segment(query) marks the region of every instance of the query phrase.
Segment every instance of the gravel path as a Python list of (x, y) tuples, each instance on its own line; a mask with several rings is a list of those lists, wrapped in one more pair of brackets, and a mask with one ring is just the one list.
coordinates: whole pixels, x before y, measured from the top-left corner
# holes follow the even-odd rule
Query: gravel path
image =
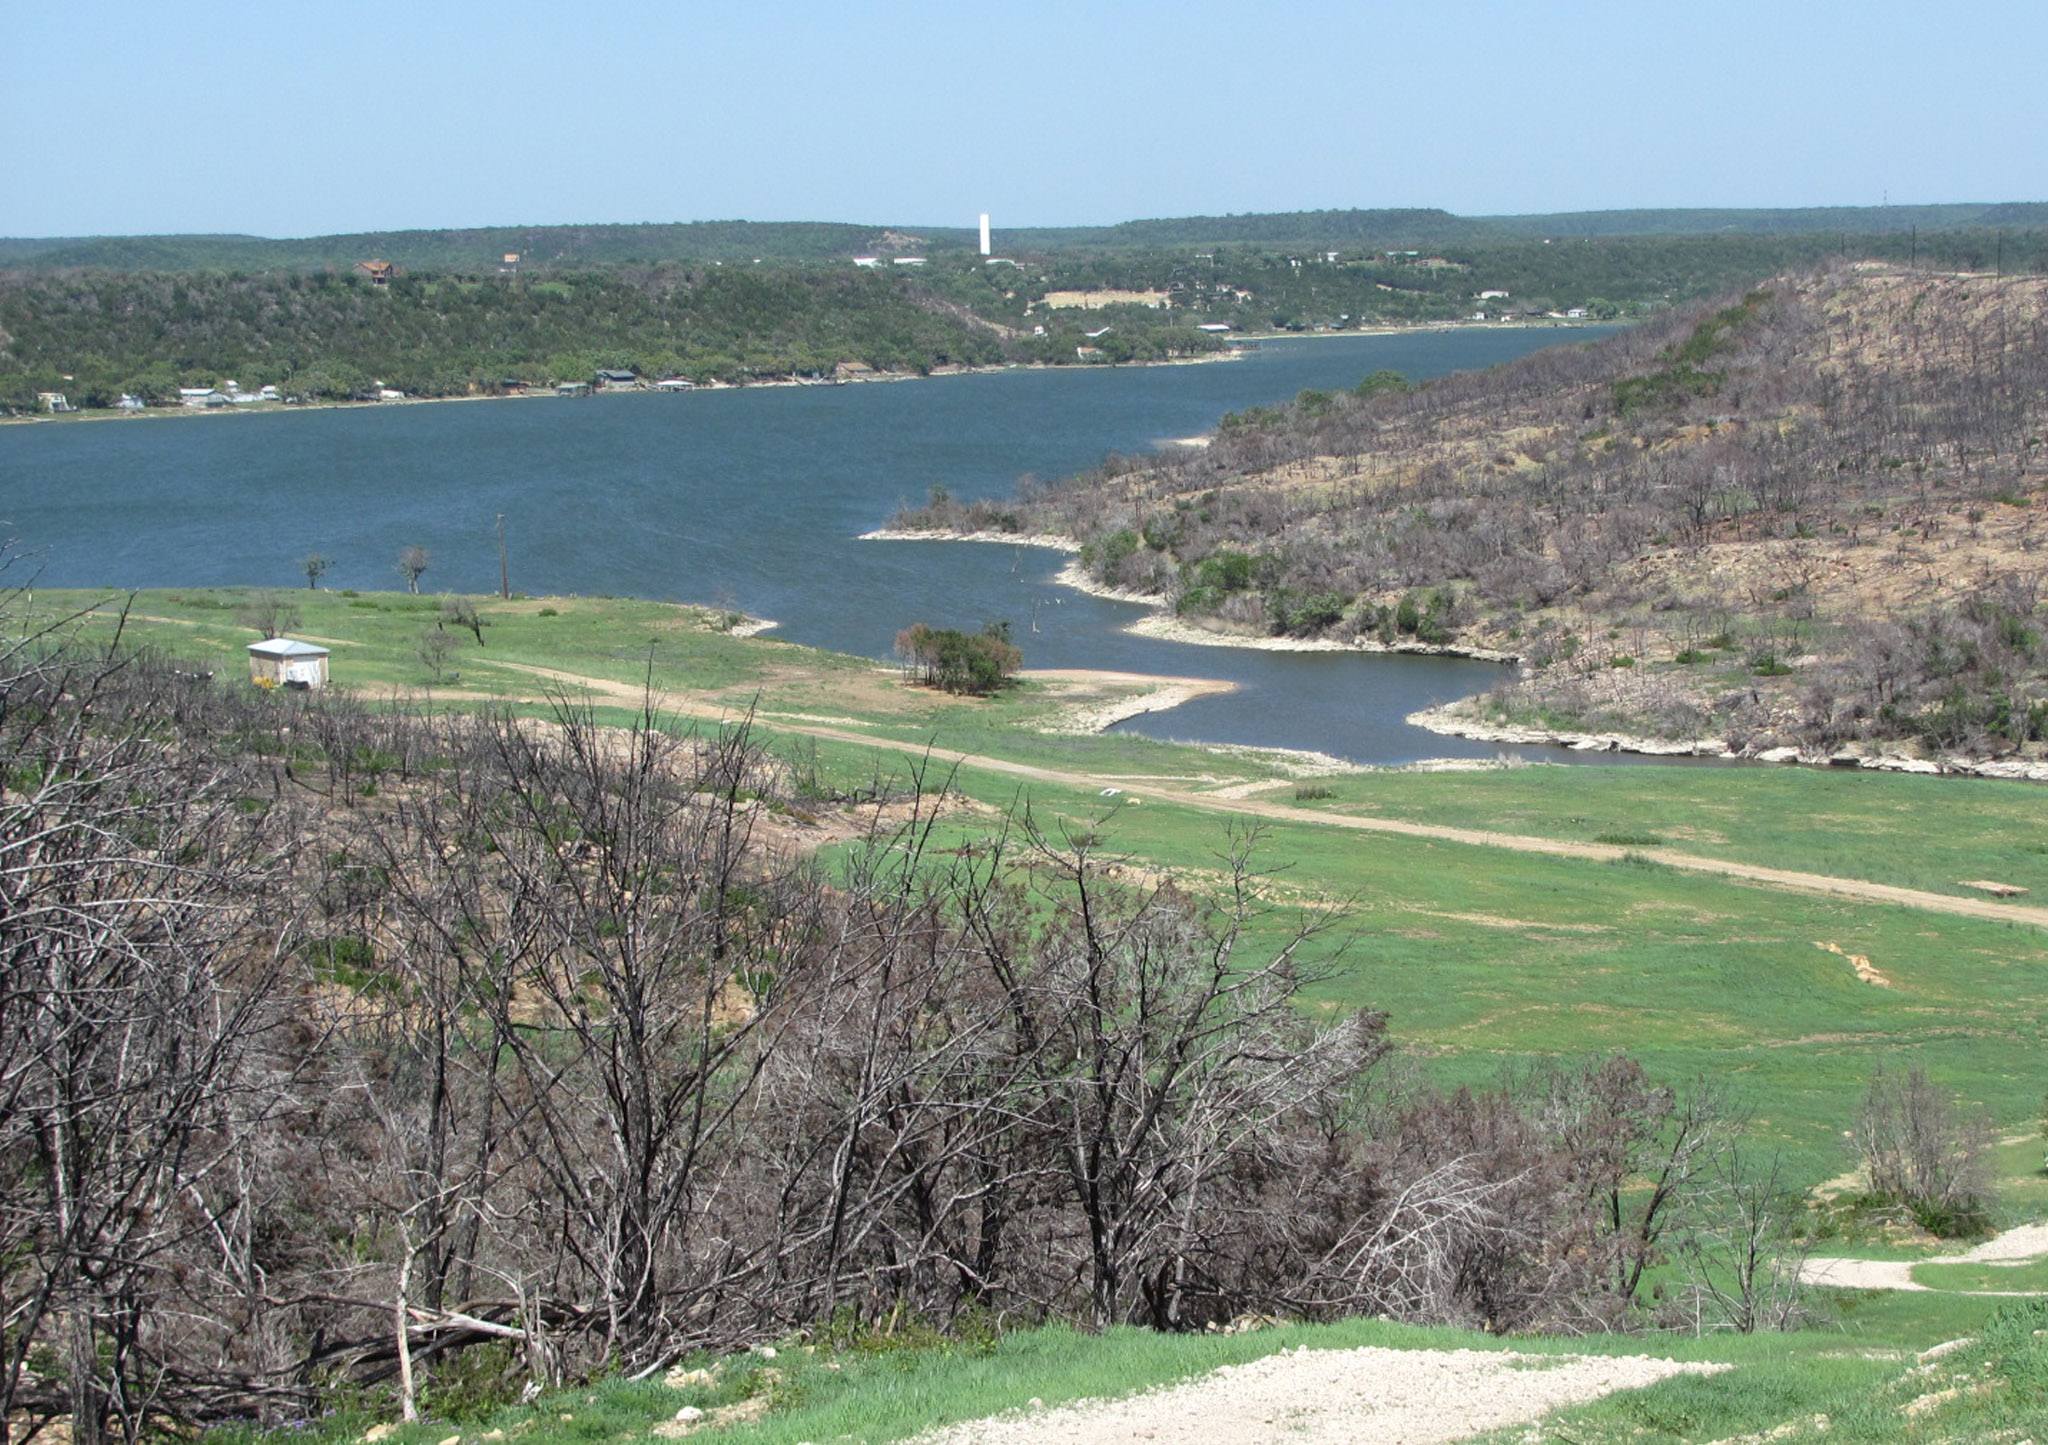
[[(1836, 1257), (1810, 1257), (1801, 1265), (1800, 1276), (1805, 1283), (1840, 1288), (1924, 1291), (1931, 1289), (1911, 1279), (1911, 1270), (1919, 1264), (1988, 1263), (2024, 1263), (2048, 1255), (2048, 1224), (2032, 1224), (2011, 1229), (1962, 1253), (1914, 1260), (1891, 1261)], [(2021, 1291), (1972, 1291), (1967, 1293), (2009, 1295), (2033, 1293)]]
[(1427, 1445), (1539, 1418), (1552, 1410), (1683, 1373), (1712, 1373), (1727, 1367), (1650, 1358), (1364, 1348), (1335, 1351), (1303, 1347), (1125, 1399), (1084, 1401), (972, 1421), (919, 1437), (915, 1445), (1120, 1445), (1147, 1440), (1223, 1445)]

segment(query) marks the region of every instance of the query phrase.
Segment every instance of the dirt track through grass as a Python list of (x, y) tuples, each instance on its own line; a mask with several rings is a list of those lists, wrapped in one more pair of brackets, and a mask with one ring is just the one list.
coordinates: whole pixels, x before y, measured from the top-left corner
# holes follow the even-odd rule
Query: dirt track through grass
[[(1634, 857), (1681, 870), (1720, 876), (1773, 889), (1912, 908), (1981, 920), (2048, 927), (2048, 908), (1993, 900), (1959, 897), (1868, 881), (1761, 866), (1661, 849), (1642, 849), (1383, 818), (1313, 812), (1258, 797), (1225, 797), (1118, 777), (1113, 784), (1127, 795), (1211, 812), (1609, 863)], [(941, 763), (1070, 787), (1098, 789), (1113, 783), (1101, 775), (1024, 763), (878, 736), (860, 730), (778, 720), (758, 724), (776, 731), (896, 752)], [(734, 721), (735, 710), (661, 692), (650, 696), (643, 687), (527, 664), (498, 662), (498, 666), (588, 692), (611, 704), (638, 709), (650, 703), (663, 711), (704, 721)]]

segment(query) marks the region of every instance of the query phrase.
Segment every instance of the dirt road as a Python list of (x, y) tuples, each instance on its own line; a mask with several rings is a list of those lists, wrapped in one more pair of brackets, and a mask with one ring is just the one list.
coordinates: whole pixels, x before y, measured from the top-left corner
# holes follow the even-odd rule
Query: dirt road
[[(1119, 776), (1112, 783), (1126, 795), (1219, 813), (1610, 863), (1632, 854), (1682, 870), (1720, 876), (1773, 889), (1907, 907), (1974, 919), (2048, 927), (2048, 908), (1986, 899), (1958, 897), (1874, 882), (1767, 867), (1661, 849), (1641, 849), (1389, 819), (1317, 812), (1257, 797), (1226, 797)], [(1050, 768), (878, 736), (856, 729), (773, 719), (760, 724), (777, 731), (893, 751), (938, 763), (1071, 787), (1101, 789), (1113, 780), (1084, 772)], [(498, 666), (592, 693), (636, 710), (650, 699), (641, 687), (530, 665), (500, 662)], [(738, 714), (730, 707), (673, 694), (657, 694), (650, 700), (664, 712), (711, 721), (733, 720)]]
[[(2013, 1228), (1965, 1252), (1916, 1260), (1876, 1260), (1840, 1257), (1810, 1257), (1801, 1264), (1800, 1277), (1805, 1283), (1840, 1288), (1928, 1291), (1931, 1287), (1912, 1280), (1911, 1270), (1919, 1264), (1970, 1264), (2020, 1265), (2048, 1256), (2048, 1225), (2032, 1224)], [(2020, 1291), (1971, 1290), (1972, 1294), (2029, 1295), (2039, 1292)]]

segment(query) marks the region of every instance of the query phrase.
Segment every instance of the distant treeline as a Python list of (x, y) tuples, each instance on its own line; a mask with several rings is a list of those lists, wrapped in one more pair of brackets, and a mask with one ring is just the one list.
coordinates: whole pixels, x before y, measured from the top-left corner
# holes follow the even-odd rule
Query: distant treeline
[[(711, 221), (674, 224), (522, 226), (360, 233), (293, 239), (232, 235), (177, 235), (134, 237), (0, 238), (0, 265), (54, 269), (88, 267), (129, 270), (320, 269), (377, 257), (406, 267), (467, 270), (498, 264), (503, 255), (516, 252), (527, 269), (677, 261), (825, 260), (869, 252), (972, 250), (978, 237), (972, 228), (808, 222)], [(1922, 206), (1632, 210), (1464, 218), (1432, 208), (1336, 210), (1139, 220), (1106, 226), (998, 228), (998, 250), (1005, 254), (1229, 246), (1327, 248), (1405, 248), (1519, 239), (1649, 236), (1835, 235), (2041, 228), (2048, 225), (2048, 203), (1969, 203)]]

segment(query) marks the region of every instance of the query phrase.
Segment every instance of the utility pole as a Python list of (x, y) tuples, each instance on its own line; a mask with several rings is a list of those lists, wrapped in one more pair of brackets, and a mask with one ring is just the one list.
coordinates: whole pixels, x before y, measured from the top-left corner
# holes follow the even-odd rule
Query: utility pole
[(509, 574), (505, 535), (505, 517), (502, 513), (497, 515), (497, 526), (501, 567), (501, 598), (509, 601)]

